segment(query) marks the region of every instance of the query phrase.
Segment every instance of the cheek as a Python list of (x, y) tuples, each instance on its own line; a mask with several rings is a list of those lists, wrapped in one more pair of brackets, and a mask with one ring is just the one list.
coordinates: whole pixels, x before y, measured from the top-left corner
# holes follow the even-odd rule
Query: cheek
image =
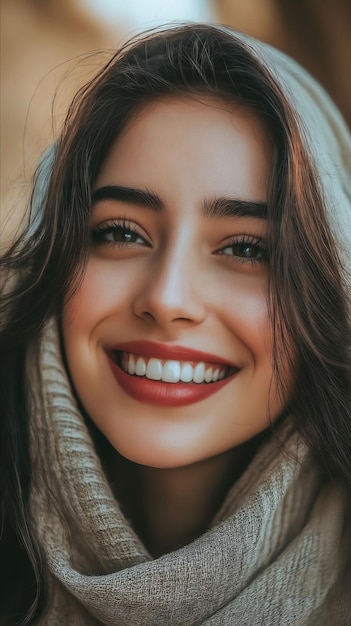
[(288, 341), (278, 340), (277, 356), (279, 360), (279, 379), (274, 366), (273, 356), (274, 336), (272, 322), (268, 313), (266, 287), (262, 285), (261, 288), (248, 288), (240, 293), (242, 297), (238, 299), (238, 292), (230, 301), (227, 311), (227, 323), (231, 323), (233, 334), (239, 337), (242, 345), (244, 345), (251, 362), (248, 369), (247, 388), (247, 397), (252, 396), (256, 407), (260, 406), (266, 407), (273, 421), (288, 403), (294, 388), (294, 363), (296, 363), (296, 355), (293, 347)]
[(231, 331), (233, 335), (238, 337), (245, 345), (248, 349), (253, 360), (257, 362), (263, 358), (271, 364), (272, 346), (272, 324), (269, 318), (268, 313), (266, 289), (266, 280), (261, 277), (254, 278), (251, 277), (238, 280), (235, 285), (227, 285), (226, 293), (227, 297), (219, 301), (224, 304), (218, 312), (225, 324)]
[(135, 278), (130, 268), (124, 268), (124, 271), (116, 271), (115, 267), (99, 259), (92, 258), (87, 265), (84, 277), (77, 291), (64, 307), (63, 318), (63, 324), (73, 326), (83, 331), (92, 331), (94, 326), (118, 308), (124, 309), (127, 302), (130, 302), (130, 293), (135, 283)]

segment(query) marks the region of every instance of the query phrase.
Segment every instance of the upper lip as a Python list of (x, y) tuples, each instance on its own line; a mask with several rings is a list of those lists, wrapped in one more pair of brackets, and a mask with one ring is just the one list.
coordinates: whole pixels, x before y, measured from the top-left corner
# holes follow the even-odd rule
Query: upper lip
[(130, 342), (119, 343), (108, 347), (108, 351), (118, 351), (131, 353), (150, 358), (156, 358), (162, 360), (193, 361), (228, 365), (240, 369), (237, 365), (216, 355), (182, 346), (148, 341), (146, 340), (135, 340)]

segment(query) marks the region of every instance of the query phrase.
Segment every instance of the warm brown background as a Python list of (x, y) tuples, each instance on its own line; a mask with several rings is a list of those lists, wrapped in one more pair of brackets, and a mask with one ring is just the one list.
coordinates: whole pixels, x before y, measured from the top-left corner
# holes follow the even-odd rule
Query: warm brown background
[(343, 113), (350, 127), (351, 125), (351, 74), (350, 70), (351, 58), (351, 0), (215, 0), (214, 2), (220, 19), (282, 50), (298, 61), (323, 84)]
[[(121, 24), (113, 29), (97, 21), (74, 0), (0, 0), (1, 18), (1, 164), (1, 212), (2, 244), (6, 244), (20, 221), (27, 203), (29, 182), (40, 154), (52, 141), (59, 129), (68, 103), (76, 90), (102, 62), (102, 57), (86, 56), (77, 61), (77, 57), (89, 51), (113, 47), (126, 33), (126, 26)], [(244, 31), (285, 51), (307, 68), (327, 89), (351, 126), (351, 87), (349, 66), (351, 62), (351, 0), (212, 0), (215, 19)]]

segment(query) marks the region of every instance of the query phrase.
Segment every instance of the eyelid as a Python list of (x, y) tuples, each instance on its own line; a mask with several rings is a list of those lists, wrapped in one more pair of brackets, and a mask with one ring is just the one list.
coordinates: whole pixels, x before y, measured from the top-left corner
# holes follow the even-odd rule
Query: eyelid
[(141, 228), (137, 223), (130, 219), (125, 216), (119, 217), (113, 217), (105, 219), (100, 220), (95, 222), (92, 222), (91, 226), (91, 230), (97, 230), (114, 226), (118, 227), (131, 228), (135, 227), (137, 228)]
[[(265, 242), (263, 238), (252, 235), (241, 234), (239, 235), (235, 235), (230, 237), (221, 244), (215, 251), (215, 253), (226, 258), (226, 260), (244, 263), (248, 262), (252, 264), (261, 263), (266, 263), (268, 259), (267, 251)], [(253, 257), (246, 257), (233, 254), (234, 255), (225, 254), (223, 251), (227, 248), (238, 246), (255, 246), (261, 254), (261, 258)]]
[(108, 241), (103, 239), (103, 235), (113, 232), (115, 230), (128, 231), (139, 237), (147, 246), (151, 246), (149, 236), (147, 232), (135, 222), (125, 217), (119, 218), (111, 218), (92, 225), (91, 230), (92, 238), (96, 243), (116, 245), (116, 246), (141, 245), (139, 242), (118, 242)]
[(243, 232), (237, 234), (228, 236), (224, 238), (218, 246), (217, 249), (218, 250), (234, 244), (243, 244), (245, 243), (258, 246), (265, 247), (265, 241), (264, 237)]

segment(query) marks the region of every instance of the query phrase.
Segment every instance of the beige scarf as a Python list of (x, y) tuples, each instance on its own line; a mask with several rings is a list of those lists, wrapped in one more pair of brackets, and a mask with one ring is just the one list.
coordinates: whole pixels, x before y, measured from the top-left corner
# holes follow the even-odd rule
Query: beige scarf
[(208, 531), (190, 544), (156, 559), (151, 557), (123, 515), (106, 479), (85, 423), (77, 408), (60, 354), (58, 334), (54, 325), (49, 325), (38, 344), (29, 353), (28, 374), (33, 405), (31, 431), (34, 480), (31, 508), (51, 571), (49, 612), (40, 623), (51, 625), (103, 624), (116, 626), (236, 625), (240, 626), (306, 624), (351, 624), (351, 602), (345, 586), (346, 498), (336, 485), (322, 483), (317, 470), (312, 466), (306, 447), (295, 433), (288, 435), (286, 425), (278, 440), (286, 439), (283, 454), (273, 437), (261, 447), (246, 471), (232, 488)]

